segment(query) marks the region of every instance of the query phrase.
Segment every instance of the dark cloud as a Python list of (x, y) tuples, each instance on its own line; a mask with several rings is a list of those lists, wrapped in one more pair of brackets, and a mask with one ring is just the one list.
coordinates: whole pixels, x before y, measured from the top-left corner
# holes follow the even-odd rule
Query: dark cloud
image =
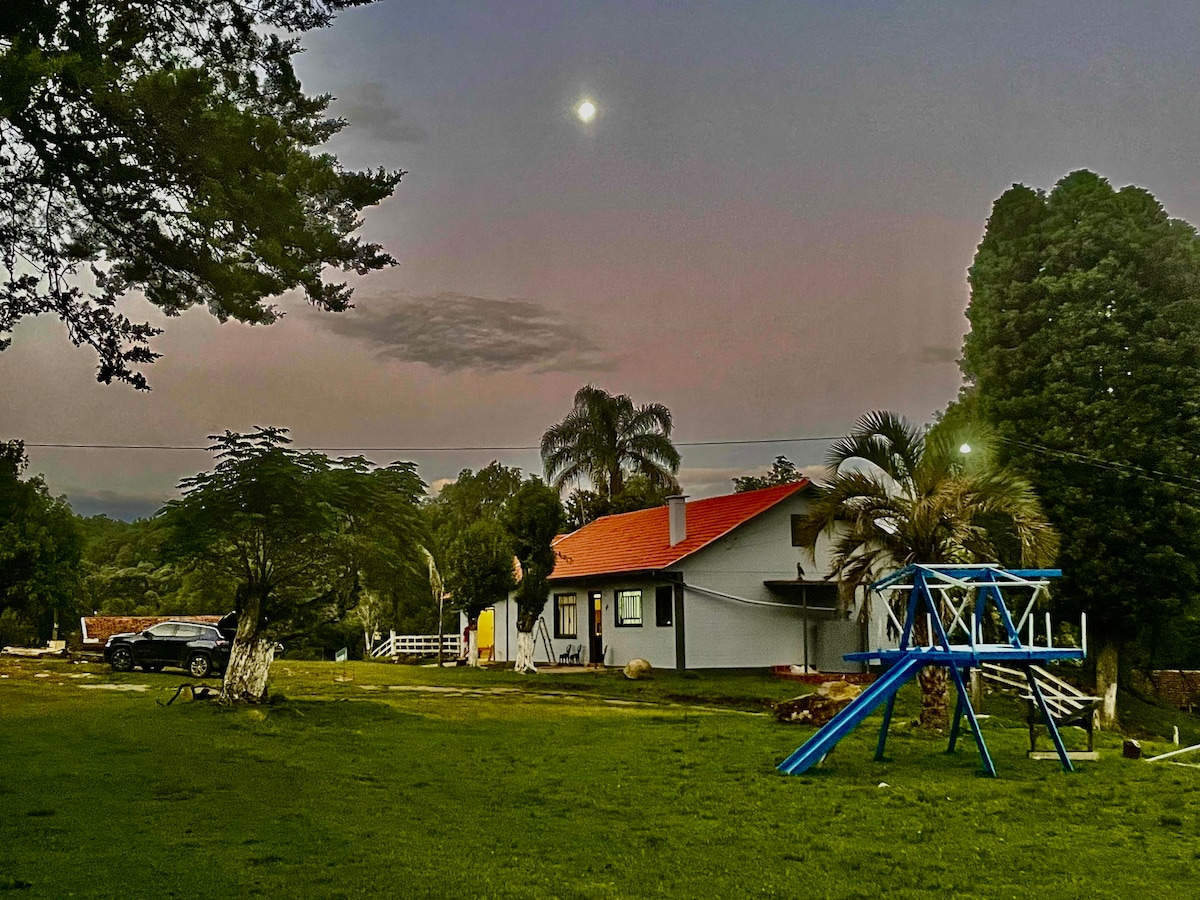
[(436, 295), (385, 301), (368, 301), (343, 314), (323, 319), (333, 330), (371, 346), (380, 357), (425, 364), (442, 371), (476, 370), (486, 372), (517, 370), (583, 372), (612, 370), (616, 361), (606, 354), (578, 327), (534, 301), (522, 299), (496, 299), (441, 292)]
[(383, 84), (368, 82), (349, 86), (341, 91), (330, 106), (331, 114), (348, 120), (356, 132), (365, 133), (385, 142), (424, 142), (428, 137), (428, 132), (418, 123), (404, 113), (387, 98)]

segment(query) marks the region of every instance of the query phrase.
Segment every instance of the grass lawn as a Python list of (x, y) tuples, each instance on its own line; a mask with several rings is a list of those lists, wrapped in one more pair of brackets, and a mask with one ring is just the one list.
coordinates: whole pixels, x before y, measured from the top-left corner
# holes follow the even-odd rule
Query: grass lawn
[[(613, 673), (523, 676), (497, 671), (441, 670), (367, 663), (276, 663), (272, 685), (285, 699), (265, 708), (227, 710), (206, 702), (167, 702), (184, 675), (110, 674), (106, 667), (2, 659), (0, 680), (0, 892), (22, 897), (119, 897), (682, 898), (1028, 898), (1194, 897), (1200, 868), (1200, 769), (1122, 759), (1117, 735), (1097, 736), (1103, 759), (1065, 775), (1055, 763), (1026, 760), (1026, 729), (1003, 703), (989, 704), (983, 728), (1001, 777), (983, 778), (970, 736), (955, 755), (945, 755), (943, 741), (894, 726), (886, 763), (872, 761), (878, 716), (836, 748), (821, 768), (801, 777), (778, 776), (773, 767), (812, 732), (763, 715), (764, 703), (799, 693), (796, 685), (745, 674), (683, 678), (672, 673), (634, 684)], [(1196, 734), (1195, 718), (1141, 711), (1141, 726)], [(901, 695), (900, 717), (915, 713), (915, 697)]]

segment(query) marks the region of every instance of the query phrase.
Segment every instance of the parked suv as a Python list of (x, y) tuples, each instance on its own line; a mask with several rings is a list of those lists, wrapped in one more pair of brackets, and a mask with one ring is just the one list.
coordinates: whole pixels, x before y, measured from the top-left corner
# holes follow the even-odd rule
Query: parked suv
[(214, 672), (222, 672), (228, 664), (230, 653), (230, 642), (216, 626), (185, 622), (167, 622), (157, 624), (140, 633), (122, 633), (111, 636), (105, 646), (105, 658), (115, 671), (131, 671), (136, 665), (147, 671), (156, 672), (167, 666), (185, 668), (193, 677), (202, 678)]

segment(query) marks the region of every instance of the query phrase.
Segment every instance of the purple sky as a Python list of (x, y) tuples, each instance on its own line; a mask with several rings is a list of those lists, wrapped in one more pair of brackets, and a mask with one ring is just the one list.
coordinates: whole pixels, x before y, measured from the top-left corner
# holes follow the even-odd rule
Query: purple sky
[[(352, 123), (332, 146), (347, 165), (408, 169), (395, 197), (368, 214), (364, 235), (383, 243), (402, 265), (361, 281), (352, 312), (329, 316), (285, 299), (288, 316), (270, 328), (222, 325), (200, 310), (166, 322), (148, 394), (94, 384), (94, 357), (70, 346), (56, 321), (27, 321), (0, 359), (0, 437), (43, 443), (205, 445), (208, 433), (270, 424), (290, 427), (300, 448), (534, 446), (585, 382), (671, 408), (679, 442), (837, 435), (866, 410), (888, 408), (925, 422), (955, 395), (967, 292), (965, 276), (994, 199), (1016, 181), (1045, 188), (1078, 167), (1152, 190), (1172, 215), (1200, 223), (1195, 147), (1200, 146), (1200, 6), (1193, 1), (1011, 3), (759, 2), (749, 4), (385, 1), (343, 14), (331, 29), (307, 37), (298, 70), (308, 91), (335, 94), (334, 111)], [(147, 515), (171, 496), (179, 478), (210, 467), (205, 452), (70, 450), (29, 447), (32, 467), (84, 514)], [(821, 462), (823, 442), (683, 447), (682, 484), (692, 497), (726, 492), (733, 476), (765, 468), (778, 453), (806, 467)], [(497, 452), (378, 452), (375, 460), (414, 459), (430, 484), (492, 460), (540, 472), (535, 450)], [(572, 112), (586, 97), (600, 110), (586, 126)], [(133, 302), (129, 317), (160, 319)]]

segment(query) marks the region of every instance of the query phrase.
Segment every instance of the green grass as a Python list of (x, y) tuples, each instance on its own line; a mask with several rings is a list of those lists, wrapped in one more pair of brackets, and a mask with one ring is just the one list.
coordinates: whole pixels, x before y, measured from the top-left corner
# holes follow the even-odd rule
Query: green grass
[[(872, 761), (876, 718), (840, 744), (820, 769), (800, 777), (777, 776), (773, 766), (812, 733), (761, 714), (765, 702), (799, 694), (797, 685), (749, 675), (660, 676), (631, 683), (611, 673), (524, 677), (505, 672), (350, 664), (280, 662), (272, 686), (287, 699), (265, 708), (227, 710), (206, 702), (167, 702), (183, 675), (108, 674), (106, 668), (0, 659), (0, 748), (0, 897), (395, 897), (595, 898), (642, 897), (971, 898), (1183, 896), (1200, 859), (1200, 769), (1122, 760), (1117, 735), (1101, 735), (1102, 759), (1067, 775), (1055, 763), (1026, 760), (1026, 726), (989, 699), (984, 730), (1001, 778), (982, 778), (970, 738), (956, 755), (904, 723), (915, 713), (915, 697), (903, 695), (886, 763)], [(100, 682), (147, 688), (143, 691), (84, 690), (80, 684)], [(1172, 717), (1161, 712), (1154, 730), (1169, 735)]]

